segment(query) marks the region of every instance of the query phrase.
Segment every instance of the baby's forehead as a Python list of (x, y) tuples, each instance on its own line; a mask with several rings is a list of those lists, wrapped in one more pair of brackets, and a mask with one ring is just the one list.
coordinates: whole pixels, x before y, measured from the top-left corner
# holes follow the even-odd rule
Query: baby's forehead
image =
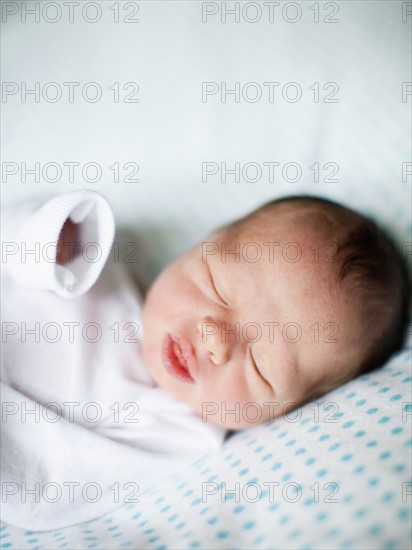
[(226, 274), (231, 277), (245, 275), (250, 284), (262, 284), (266, 281), (283, 280), (289, 285), (300, 284), (323, 286), (325, 290), (335, 291), (337, 269), (340, 264), (337, 258), (337, 245), (333, 238), (313, 221), (309, 223), (282, 212), (278, 219), (269, 225), (262, 216), (260, 219), (248, 219), (221, 229), (211, 237), (206, 254), (215, 268), (219, 270), (220, 275)]
[(300, 246), (315, 246), (321, 243), (336, 241), (336, 236), (338, 227), (336, 219), (325, 209), (318, 205), (307, 207), (293, 201), (272, 205), (262, 208), (243, 218), (222, 228), (217, 235), (224, 241), (233, 244), (237, 242), (245, 244), (250, 243), (278, 242), (283, 245), (287, 243), (295, 243)]

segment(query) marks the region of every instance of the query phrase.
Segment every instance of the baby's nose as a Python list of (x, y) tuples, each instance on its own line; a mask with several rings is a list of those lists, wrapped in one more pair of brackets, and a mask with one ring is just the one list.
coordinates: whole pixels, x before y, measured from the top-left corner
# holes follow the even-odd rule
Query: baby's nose
[(202, 344), (208, 351), (210, 354), (212, 362), (217, 366), (221, 365), (227, 362), (229, 358), (229, 345), (227, 341), (223, 341), (220, 323), (217, 322), (210, 317), (204, 317), (197, 322), (197, 331), (200, 336)]

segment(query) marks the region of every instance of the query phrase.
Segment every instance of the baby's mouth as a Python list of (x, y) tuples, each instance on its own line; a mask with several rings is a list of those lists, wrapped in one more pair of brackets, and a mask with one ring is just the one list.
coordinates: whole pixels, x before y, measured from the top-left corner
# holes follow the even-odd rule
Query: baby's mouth
[(184, 341), (179, 337), (172, 338), (170, 334), (166, 334), (163, 341), (162, 348), (162, 362), (167, 372), (174, 378), (187, 383), (195, 383), (195, 381), (191, 374), (191, 360), (190, 353), (186, 346)]

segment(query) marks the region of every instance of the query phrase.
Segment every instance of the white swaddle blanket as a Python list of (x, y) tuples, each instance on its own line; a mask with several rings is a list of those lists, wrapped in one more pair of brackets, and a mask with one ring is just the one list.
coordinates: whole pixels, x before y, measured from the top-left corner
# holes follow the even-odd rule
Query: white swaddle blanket
[[(113, 250), (114, 224), (110, 207), (101, 195), (93, 191), (79, 190), (46, 200), (26, 201), (5, 211), (3, 222), (3, 328), (2, 383), (2, 516), (5, 521), (23, 528), (42, 530), (58, 528), (94, 518), (125, 502), (137, 502), (140, 494), (164, 477), (182, 469), (197, 457), (220, 448), (225, 432), (204, 422), (187, 406), (156, 386), (141, 359), (142, 328), (141, 324), (142, 302), (128, 264), (122, 262)], [(55, 264), (56, 248), (60, 231), (67, 217), (80, 224), (80, 254), (64, 268)]]

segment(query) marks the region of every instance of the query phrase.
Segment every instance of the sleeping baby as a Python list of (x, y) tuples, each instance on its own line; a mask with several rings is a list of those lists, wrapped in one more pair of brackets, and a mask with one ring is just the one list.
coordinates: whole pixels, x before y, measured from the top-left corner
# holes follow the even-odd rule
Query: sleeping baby
[(407, 270), (394, 244), (372, 221), (336, 203), (315, 197), (293, 196), (268, 203), (241, 219), (220, 228), (165, 269), (150, 288), (144, 300), (128, 256), (121, 258), (118, 251), (128, 248), (115, 241), (113, 216), (106, 199), (94, 191), (80, 190), (54, 197), (21, 202), (4, 210), (2, 253), (3, 257), (2, 464), (2, 503), (4, 521), (29, 529), (53, 529), (92, 519), (125, 502), (138, 502), (138, 495), (155, 483), (193, 463), (196, 458), (219, 449), (228, 431), (267, 422), (321, 395), (356, 376), (380, 366), (403, 344), (408, 308)]
[(167, 268), (154, 283), (147, 296), (144, 309), (145, 338), (142, 345), (145, 363), (158, 384), (191, 406), (199, 415), (232, 429), (244, 428), (258, 421), (267, 421), (289, 409), (316, 398), (356, 376), (380, 366), (402, 345), (408, 314), (408, 277), (402, 258), (388, 237), (371, 221), (351, 210), (333, 202), (315, 197), (292, 196), (270, 202), (242, 219), (218, 230)]

